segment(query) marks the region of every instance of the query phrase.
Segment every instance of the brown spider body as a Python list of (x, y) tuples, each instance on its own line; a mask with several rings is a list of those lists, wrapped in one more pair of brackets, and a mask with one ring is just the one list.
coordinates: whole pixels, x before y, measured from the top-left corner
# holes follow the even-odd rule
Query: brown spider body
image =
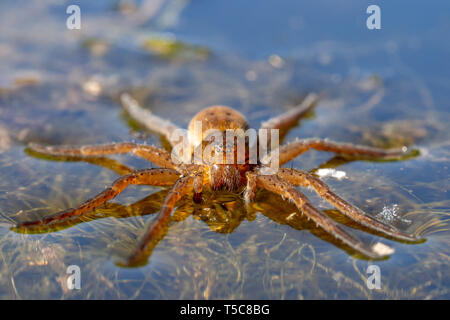
[[(211, 145), (209, 130), (215, 130), (223, 135), (216, 139), (224, 139), (227, 130), (246, 131), (249, 126), (244, 116), (237, 111), (225, 106), (215, 106), (204, 109), (195, 115), (188, 126), (189, 152), (194, 155), (194, 163), (179, 163), (173, 160), (169, 152), (153, 146), (131, 143), (118, 143), (80, 147), (62, 146), (42, 146), (31, 143), (29, 150), (42, 154), (106, 165), (105, 155), (131, 153), (155, 164), (161, 168), (133, 170), (124, 166), (112, 165), (107, 166), (121, 175), (109, 188), (76, 208), (67, 210), (38, 220), (19, 223), (15, 230), (46, 227), (76, 217), (82, 216), (115, 197), (130, 184), (141, 184), (157, 186), (172, 186), (166, 196), (159, 213), (151, 222), (133, 254), (127, 259), (127, 265), (135, 265), (141, 263), (148, 255), (161, 230), (167, 227), (172, 212), (176, 204), (183, 196), (192, 192), (195, 201), (201, 201), (203, 186), (209, 186), (213, 190), (227, 189), (236, 192), (245, 185), (244, 200), (249, 203), (255, 199), (257, 188), (268, 190), (295, 204), (299, 213), (311, 220), (320, 228), (358, 253), (370, 258), (378, 259), (390, 254), (394, 251), (380, 243), (370, 247), (360, 241), (345, 230), (336, 222), (313, 205), (296, 187), (310, 187), (321, 197), (338, 209), (341, 213), (365, 227), (391, 239), (414, 242), (420, 239), (401, 231), (393, 226), (380, 222), (332, 192), (326, 184), (309, 173), (300, 170), (281, 168), (275, 173), (267, 175), (262, 173), (266, 165), (261, 161), (254, 163), (249, 160), (249, 140), (245, 140), (245, 159), (239, 163), (237, 145), (226, 140), (221, 146), (214, 145), (210, 156), (205, 157), (206, 162), (195, 163), (195, 156), (199, 151), (202, 156)], [(310, 149), (332, 152), (356, 159), (401, 159), (412, 155), (406, 147), (396, 150), (387, 150), (320, 139), (302, 139), (278, 147), (278, 158), (280, 167)], [(122, 97), (122, 104), (131, 117), (147, 128), (164, 136), (174, 148), (179, 142), (179, 137), (174, 134), (179, 128), (169, 121), (158, 117), (140, 107), (134, 99), (124, 93)], [(286, 132), (317, 104), (318, 96), (310, 93), (300, 105), (281, 115), (264, 122), (260, 128)], [(231, 156), (231, 162), (219, 163), (214, 160), (216, 155)]]
[[(200, 111), (193, 117), (188, 127), (188, 135), (192, 144), (192, 150), (200, 146), (203, 153), (208, 145), (205, 141), (205, 137), (209, 130), (216, 130), (220, 132), (224, 138), (223, 145), (226, 147), (217, 152), (222, 152), (223, 159), (226, 159), (227, 153), (232, 154), (234, 160), (232, 164), (219, 164), (212, 161), (210, 164), (203, 166), (203, 175), (206, 183), (208, 183), (213, 190), (220, 190), (224, 189), (234, 191), (245, 185), (247, 180), (246, 175), (247, 171), (252, 170), (254, 165), (249, 164), (247, 155), (243, 164), (238, 164), (236, 160), (238, 151), (237, 144), (230, 146), (231, 150), (227, 149), (227, 142), (225, 139), (227, 130), (241, 130), (245, 131), (250, 128), (246, 119), (241, 113), (227, 106), (211, 106)], [(196, 131), (195, 123), (201, 123), (201, 131)], [(248, 145), (246, 145), (246, 152), (248, 152)]]

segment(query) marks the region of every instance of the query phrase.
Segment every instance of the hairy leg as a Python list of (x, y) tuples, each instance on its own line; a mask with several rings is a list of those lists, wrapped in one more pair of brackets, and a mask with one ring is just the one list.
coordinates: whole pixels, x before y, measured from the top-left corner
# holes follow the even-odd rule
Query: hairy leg
[[(90, 221), (113, 217), (117, 219), (127, 218), (133, 216), (143, 216), (153, 214), (159, 211), (162, 202), (166, 195), (168, 190), (166, 189), (154, 193), (132, 204), (125, 205), (115, 202), (107, 202), (102, 205), (101, 210), (88, 212), (80, 216), (70, 218), (72, 219), (56, 221), (50, 224), (44, 225), (37, 225), (26, 228), (18, 228), (14, 227), (10, 230), (20, 233), (29, 233), (38, 234), (49, 233), (66, 229), (87, 221)], [(88, 217), (87, 220), (83, 218)]]
[(333, 152), (339, 154), (358, 158), (381, 159), (401, 159), (411, 155), (411, 153), (405, 146), (401, 149), (383, 149), (346, 143), (335, 142), (323, 139), (301, 139), (281, 146), (279, 150), (279, 165), (283, 165), (301, 154), (311, 149), (322, 151)]
[(341, 228), (337, 223), (322, 212), (313, 207), (305, 195), (304, 195), (290, 184), (277, 176), (274, 175), (266, 176), (261, 175), (256, 177), (256, 181), (258, 186), (282, 196), (292, 201), (303, 214), (314, 222), (320, 227), (358, 252), (368, 257), (376, 259), (381, 258), (393, 252), (391, 248), (385, 246), (379, 243), (371, 248), (368, 247)]
[(294, 169), (289, 169), (283, 168), (278, 170), (278, 176), (283, 179), (294, 185), (299, 185), (305, 187), (311, 187), (323, 198), (340, 210), (344, 215), (366, 227), (398, 240), (407, 241), (416, 241), (421, 240), (414, 236), (405, 233), (392, 226), (383, 223), (375, 219), (358, 208), (349, 203), (331, 191), (327, 185), (322, 181), (306, 172)]
[(290, 110), (276, 117), (270, 119), (262, 123), (261, 128), (268, 129), (279, 129), (282, 131), (287, 131), (292, 127), (296, 125), (299, 120), (315, 107), (319, 99), (318, 94), (311, 93), (303, 100), (301, 104)]
[(146, 169), (142, 170), (139, 170), (127, 175), (121, 177), (113, 182), (111, 186), (93, 198), (85, 202), (77, 208), (64, 211), (39, 220), (20, 223), (15, 228), (23, 228), (40, 226), (54, 223), (75, 217), (78, 217), (94, 209), (108, 201), (114, 198), (124, 190), (129, 184), (141, 184), (159, 186), (169, 186), (176, 182), (179, 177), (179, 173), (171, 169)]
[(202, 202), (202, 198), (203, 184), (204, 183), (202, 174), (199, 174), (194, 177), (193, 185), (194, 195), (193, 199), (195, 203), (200, 203)]
[(32, 143), (27, 147), (33, 152), (58, 157), (71, 157), (88, 158), (116, 154), (122, 154), (131, 152), (137, 156), (145, 159), (161, 167), (166, 168), (176, 169), (176, 165), (172, 162), (170, 153), (154, 146), (145, 145), (126, 142), (119, 143), (115, 143), (100, 145), (72, 146), (43, 146), (38, 144)]
[(65, 156), (56, 156), (45, 154), (40, 153), (30, 149), (29, 147), (24, 151), (29, 155), (36, 158), (54, 161), (66, 161), (77, 162), (81, 161), (101, 166), (117, 173), (119, 176), (129, 174), (136, 170), (131, 167), (125, 165), (116, 160), (105, 157), (93, 157)]
[(258, 174), (254, 172), (249, 171), (246, 173), (247, 183), (244, 193), (244, 199), (247, 204), (254, 201), (256, 196), (257, 182), (257, 178)]
[(162, 135), (166, 137), (173, 147), (178, 141), (177, 137), (175, 141), (172, 134), (176, 129), (180, 128), (168, 120), (159, 117), (153, 114), (148, 110), (141, 107), (136, 100), (132, 98), (129, 94), (125, 93), (121, 95), (121, 101), (124, 108), (132, 118), (147, 129)]
[(127, 260), (127, 265), (134, 265), (142, 261), (143, 257), (145, 257), (149, 248), (150, 248), (153, 240), (157, 240), (156, 236), (167, 224), (176, 203), (178, 201), (186, 194), (192, 190), (195, 178), (191, 176), (187, 176), (178, 179), (169, 192), (166, 197), (159, 213), (151, 222), (146, 232), (133, 253)]

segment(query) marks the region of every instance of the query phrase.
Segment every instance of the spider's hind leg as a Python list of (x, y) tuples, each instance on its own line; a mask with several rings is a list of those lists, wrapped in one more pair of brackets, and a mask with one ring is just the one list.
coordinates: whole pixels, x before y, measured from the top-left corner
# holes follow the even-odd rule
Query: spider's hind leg
[(76, 160), (82, 160), (96, 164), (95, 159), (106, 155), (123, 154), (131, 152), (137, 156), (147, 160), (161, 167), (176, 169), (176, 165), (172, 162), (170, 153), (154, 146), (138, 144), (129, 142), (122, 142), (118, 143), (114, 143), (99, 145), (73, 146), (45, 146), (31, 142), (28, 147), (30, 151), (45, 155), (56, 157), (65, 157), (72, 158)]
[(162, 135), (169, 141), (172, 146), (176, 145), (179, 141), (179, 138), (176, 134), (174, 137), (173, 133), (180, 128), (168, 120), (157, 116), (152, 113), (148, 110), (140, 106), (137, 101), (128, 94), (124, 92), (121, 96), (121, 102), (124, 108), (133, 119), (140, 124), (150, 131), (155, 132)]
[(319, 100), (319, 96), (314, 93), (309, 93), (306, 97), (299, 105), (288, 111), (278, 116), (269, 119), (261, 124), (261, 129), (279, 129), (281, 133), (280, 136), (281, 138), (293, 127), (297, 124), (299, 120), (308, 114), (317, 104)]

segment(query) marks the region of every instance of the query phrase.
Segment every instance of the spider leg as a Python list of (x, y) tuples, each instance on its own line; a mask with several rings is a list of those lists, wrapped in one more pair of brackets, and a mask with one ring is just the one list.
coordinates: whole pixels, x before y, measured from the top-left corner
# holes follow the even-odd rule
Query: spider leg
[(246, 171), (247, 184), (244, 193), (244, 199), (247, 204), (254, 201), (256, 196), (257, 182), (257, 174), (253, 172), (249, 171), (247, 173)]
[(203, 182), (203, 175), (199, 174), (195, 176), (193, 183), (194, 194), (193, 199), (195, 203), (201, 203), (202, 201)]
[(81, 161), (101, 166), (115, 172), (119, 175), (125, 175), (133, 172), (135, 169), (131, 167), (125, 165), (116, 160), (105, 157), (89, 157), (67, 156), (56, 156), (39, 153), (28, 148), (24, 151), (29, 155), (36, 158), (54, 161), (71, 161), (76, 162)]
[(326, 200), (337, 208), (346, 216), (364, 226), (381, 233), (387, 236), (398, 240), (414, 242), (421, 240), (416, 237), (403, 232), (392, 226), (383, 223), (375, 219), (360, 209), (349, 203), (331, 191), (327, 185), (319, 179), (309, 174), (309, 173), (294, 169), (289, 169), (283, 168), (278, 170), (278, 176), (283, 179), (294, 185), (298, 185), (306, 187), (311, 187), (316, 191), (318, 195)]
[(291, 127), (295, 126), (299, 120), (315, 107), (319, 99), (318, 95), (314, 93), (309, 93), (302, 103), (290, 110), (280, 115), (270, 119), (266, 121), (261, 124), (261, 128), (266, 129), (279, 129), (284, 132), (288, 131)]
[(176, 203), (178, 201), (186, 194), (192, 190), (195, 178), (191, 176), (186, 176), (178, 179), (173, 186), (167, 195), (158, 214), (151, 222), (148, 227), (146, 232), (133, 253), (127, 260), (127, 265), (134, 265), (140, 262), (152, 246), (153, 240), (157, 240), (156, 236), (167, 224)]
[(279, 165), (283, 165), (301, 154), (311, 149), (322, 151), (333, 152), (339, 154), (358, 158), (381, 159), (390, 159), (394, 160), (413, 155), (405, 146), (401, 149), (384, 149), (346, 143), (335, 142), (322, 139), (301, 139), (281, 146), (279, 150)]
[(88, 200), (77, 208), (64, 211), (39, 220), (31, 221), (20, 223), (15, 227), (19, 229), (22, 228), (43, 226), (66, 220), (73, 217), (78, 217), (94, 209), (108, 201), (114, 198), (124, 190), (130, 184), (143, 185), (166, 186), (171, 185), (179, 178), (179, 174), (177, 171), (170, 169), (149, 169), (139, 170), (127, 175), (121, 177), (114, 181), (111, 186), (93, 198)]
[[(143, 216), (153, 214), (159, 211), (162, 202), (168, 190), (165, 189), (151, 194), (148, 196), (132, 204), (127, 205), (123, 205), (119, 203), (111, 202), (107, 202), (103, 204), (101, 210), (97, 211), (93, 211), (84, 215), (78, 216), (68, 220), (63, 220), (46, 225), (38, 225), (26, 228), (13, 228), (10, 230), (20, 233), (29, 233), (38, 234), (49, 233), (66, 229), (87, 221), (90, 221), (113, 217), (117, 219), (126, 218), (133, 216)], [(88, 217), (87, 220), (83, 218)]]
[(322, 212), (316, 209), (310, 202), (306, 196), (296, 189), (289, 183), (274, 175), (258, 175), (256, 178), (258, 186), (277, 194), (292, 201), (300, 211), (319, 226), (336, 238), (342, 241), (356, 251), (368, 257), (375, 259), (381, 258), (392, 253), (392, 249), (383, 245), (381, 245), (382, 250), (379, 250), (380, 246), (380, 243), (376, 244), (374, 247), (370, 248), (352, 236), (340, 227), (337, 223)]
[(180, 128), (168, 120), (164, 119), (153, 114), (148, 110), (141, 107), (136, 100), (132, 98), (129, 94), (125, 93), (121, 95), (121, 101), (124, 108), (132, 118), (147, 129), (162, 135), (169, 141), (172, 146), (178, 143), (178, 139), (174, 140), (172, 134), (176, 130)]
[[(87, 159), (100, 156), (116, 154), (122, 154), (131, 152), (137, 156), (145, 159), (161, 167), (166, 168), (176, 169), (176, 165), (172, 162), (170, 153), (154, 146), (131, 143), (132, 142), (122, 142), (120, 143), (116, 143), (100, 145), (72, 146), (43, 146), (38, 144), (32, 143), (29, 144), (28, 149), (33, 152), (56, 157), (73, 157), (81, 159)], [(88, 160), (87, 160), (89, 162), (93, 162)]]

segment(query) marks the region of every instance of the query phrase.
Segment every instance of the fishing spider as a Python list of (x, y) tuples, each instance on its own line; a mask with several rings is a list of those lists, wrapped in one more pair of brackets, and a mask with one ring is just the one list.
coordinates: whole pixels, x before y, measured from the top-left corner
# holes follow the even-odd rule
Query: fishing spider
[[(309, 173), (296, 169), (280, 168), (276, 174), (266, 175), (260, 173), (264, 165), (260, 162), (251, 165), (247, 160), (242, 164), (178, 164), (173, 161), (169, 152), (154, 146), (126, 142), (101, 145), (77, 146), (45, 146), (34, 144), (28, 146), (32, 151), (51, 156), (79, 157), (88, 162), (96, 157), (108, 155), (130, 153), (147, 160), (160, 167), (133, 171), (119, 178), (108, 188), (96, 196), (77, 207), (38, 220), (19, 223), (15, 228), (24, 229), (49, 225), (84, 215), (117, 196), (129, 185), (172, 186), (166, 196), (159, 212), (149, 225), (146, 232), (127, 261), (127, 265), (136, 265), (149, 250), (150, 244), (161, 230), (167, 226), (176, 203), (185, 195), (193, 191), (194, 201), (201, 201), (202, 188), (207, 185), (213, 190), (225, 189), (236, 192), (245, 188), (243, 195), (246, 202), (254, 201), (257, 187), (279, 195), (295, 204), (299, 212), (315, 223), (319, 227), (357, 252), (371, 259), (381, 258), (393, 253), (392, 249), (380, 243), (370, 246), (358, 240), (347, 232), (336, 222), (327, 215), (314, 207), (305, 195), (298, 190), (297, 186), (310, 187), (321, 197), (338, 209), (341, 213), (363, 226), (389, 238), (401, 241), (416, 242), (419, 238), (405, 233), (392, 226), (379, 221), (338, 196), (323, 182)], [(351, 157), (355, 159), (367, 158), (374, 159), (400, 159), (411, 154), (405, 147), (397, 150), (389, 150), (319, 139), (303, 139), (279, 146), (279, 165), (281, 166), (303, 153), (311, 149), (330, 152)], [(213, 128), (223, 132), (227, 129), (241, 129), (245, 130), (249, 127), (243, 115), (236, 110), (223, 106), (212, 106), (197, 113), (190, 123), (188, 132), (195, 144), (203, 148), (203, 133), (207, 130)], [(162, 135), (174, 146), (179, 141), (174, 138), (173, 132), (179, 128), (169, 121), (161, 118), (140, 107), (136, 101), (127, 94), (122, 94), (121, 99), (124, 107), (131, 117), (151, 130)], [(289, 111), (264, 122), (261, 127), (268, 129), (278, 129), (284, 133), (294, 125), (317, 104), (318, 98), (317, 94), (309, 94), (302, 103)], [(201, 121), (202, 129), (201, 136), (194, 132), (192, 124), (196, 121)]]

